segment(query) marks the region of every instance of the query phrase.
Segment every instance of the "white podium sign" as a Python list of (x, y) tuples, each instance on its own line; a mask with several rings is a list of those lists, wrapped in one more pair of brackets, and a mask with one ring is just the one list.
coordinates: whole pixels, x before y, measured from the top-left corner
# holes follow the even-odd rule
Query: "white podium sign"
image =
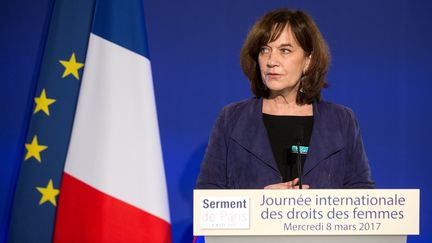
[(421, 192), (417, 189), (395, 190), (382, 190), (378, 189), (370, 190), (318, 190), (194, 190), (194, 235), (216, 236), (253, 235), (385, 235), (414, 235), (419, 234), (419, 197)]

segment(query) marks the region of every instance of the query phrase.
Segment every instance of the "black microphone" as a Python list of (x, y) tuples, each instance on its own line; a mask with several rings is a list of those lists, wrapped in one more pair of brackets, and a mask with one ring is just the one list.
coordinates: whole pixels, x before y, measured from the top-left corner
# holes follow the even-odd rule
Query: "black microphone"
[(297, 169), (299, 181), (299, 189), (302, 189), (303, 182), (302, 181), (302, 171), (301, 160), (300, 145), (301, 143), (299, 138), (297, 141)]
[(303, 141), (303, 127), (300, 127), (298, 136), (299, 135), (296, 140), (297, 152), (297, 169), (299, 181), (299, 189), (302, 189), (303, 184), (302, 177), (302, 169), (301, 154), (301, 150), (300, 150), (302, 139)]

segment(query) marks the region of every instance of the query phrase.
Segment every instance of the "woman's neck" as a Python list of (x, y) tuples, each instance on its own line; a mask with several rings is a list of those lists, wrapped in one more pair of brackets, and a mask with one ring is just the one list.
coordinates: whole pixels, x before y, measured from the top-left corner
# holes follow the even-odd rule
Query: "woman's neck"
[(313, 108), (311, 104), (300, 105), (296, 103), (296, 96), (273, 95), (268, 98), (263, 98), (263, 107), (262, 112), (267, 114), (276, 115), (282, 115), (303, 116), (313, 116)]

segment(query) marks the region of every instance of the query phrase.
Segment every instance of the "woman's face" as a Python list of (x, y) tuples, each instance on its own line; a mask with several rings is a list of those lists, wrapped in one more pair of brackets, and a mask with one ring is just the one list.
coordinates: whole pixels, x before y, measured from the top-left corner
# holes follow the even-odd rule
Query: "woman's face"
[(262, 79), (270, 91), (270, 95), (275, 94), (282, 94), (295, 92), (296, 95), (299, 87), (299, 81), (302, 75), (306, 70), (310, 61), (310, 56), (306, 56), (304, 51), (296, 41), (289, 27), (286, 27), (275, 41), (265, 44), (267, 45), (262, 46), (258, 58)]

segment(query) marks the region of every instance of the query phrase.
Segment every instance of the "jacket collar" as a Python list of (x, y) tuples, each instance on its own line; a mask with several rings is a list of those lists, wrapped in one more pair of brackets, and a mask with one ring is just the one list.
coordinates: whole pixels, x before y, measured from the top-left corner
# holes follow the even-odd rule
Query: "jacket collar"
[[(267, 131), (264, 124), (262, 116), (262, 108), (263, 98), (256, 98), (251, 100), (245, 110), (240, 116), (236, 123), (231, 136), (236, 142), (280, 174), (273, 154)], [(327, 114), (326, 109), (326, 104), (323, 102), (313, 102), (314, 119), (314, 123), (309, 146), (309, 152), (307, 156), (303, 171), (303, 175), (307, 174), (314, 168), (324, 159), (343, 148), (343, 144), (342, 135), (335, 121), (336, 118)]]
[(320, 101), (316, 101), (313, 103), (314, 119), (314, 123), (310, 142), (308, 155), (307, 155), (303, 171), (303, 175), (307, 174), (321, 162), (321, 161), (340, 150), (343, 148), (343, 137), (341, 133), (340, 128), (338, 125), (337, 118), (334, 113), (332, 114), (329, 112), (327, 103)]
[(262, 98), (254, 98), (249, 102), (245, 112), (242, 112), (233, 130), (232, 137), (236, 142), (269, 166), (274, 170), (279, 173), (279, 170), (273, 154), (267, 131), (264, 124), (262, 116), (262, 105), (263, 101)]

